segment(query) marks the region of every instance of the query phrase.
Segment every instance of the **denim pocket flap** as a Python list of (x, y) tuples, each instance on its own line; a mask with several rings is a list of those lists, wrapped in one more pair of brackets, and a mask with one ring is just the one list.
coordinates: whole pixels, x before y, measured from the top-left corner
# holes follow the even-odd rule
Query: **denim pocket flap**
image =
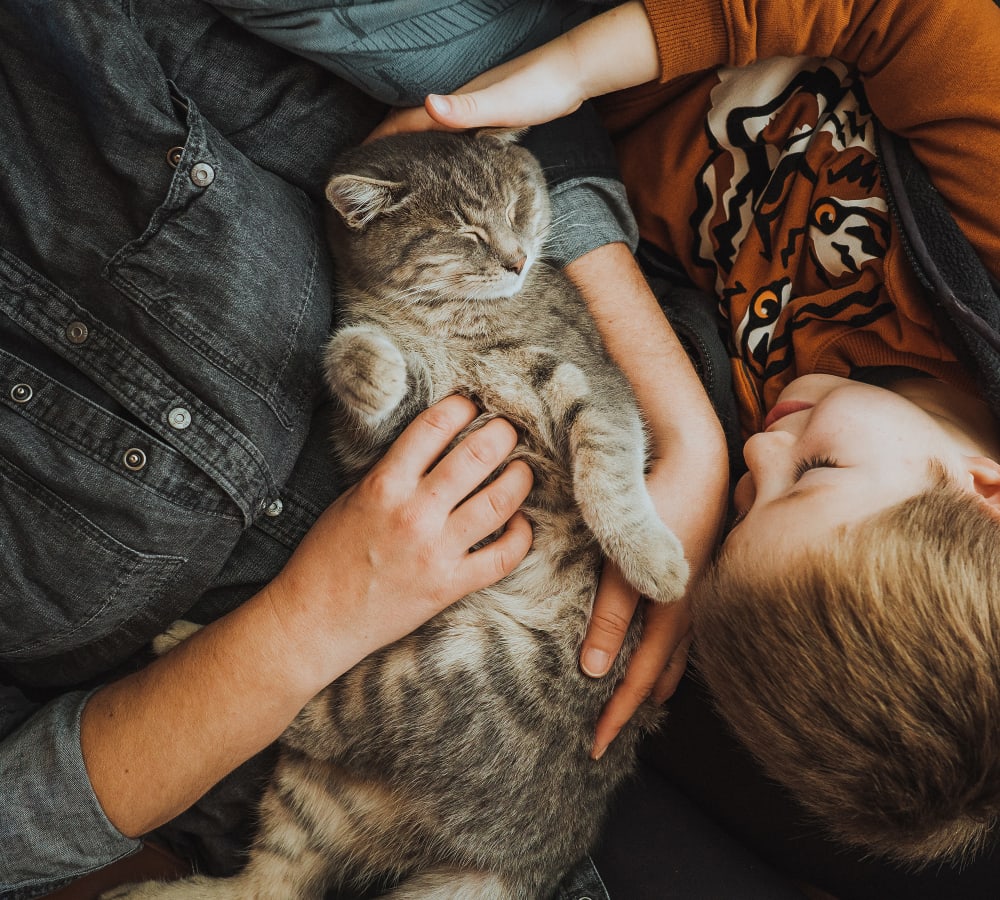
[(0, 656), (10, 659), (57, 653), (99, 635), (131, 616), (135, 608), (163, 589), (177, 569), (185, 562), (184, 558), (143, 553), (129, 547), (93, 523), (86, 516), (0, 456), (0, 533), (5, 538), (0, 545)]

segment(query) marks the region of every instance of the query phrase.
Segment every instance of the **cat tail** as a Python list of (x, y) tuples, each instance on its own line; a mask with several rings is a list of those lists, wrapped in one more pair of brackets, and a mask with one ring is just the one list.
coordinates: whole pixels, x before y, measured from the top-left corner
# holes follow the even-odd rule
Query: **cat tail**
[(511, 885), (495, 873), (472, 870), (443, 868), (419, 873), (409, 878), (386, 895), (380, 900), (522, 900), (538, 895), (532, 892), (526, 892), (523, 885)]

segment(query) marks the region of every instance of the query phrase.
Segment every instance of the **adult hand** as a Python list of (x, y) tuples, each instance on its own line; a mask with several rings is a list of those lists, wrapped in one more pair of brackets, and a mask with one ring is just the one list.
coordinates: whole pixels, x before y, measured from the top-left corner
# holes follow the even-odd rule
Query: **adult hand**
[[(513, 570), (526, 554), (531, 544), (531, 527), (518, 509), (533, 484), (531, 469), (522, 461), (511, 462), (495, 480), (480, 488), (514, 448), (518, 437), (512, 425), (501, 419), (492, 419), (441, 457), (452, 441), (478, 414), (475, 405), (465, 397), (450, 396), (422, 413), (409, 425), (367, 476), (346, 492), (319, 518), (270, 588), (278, 615), (311, 652), (302, 655), (321, 666), (329, 660), (328, 642), (333, 639), (354, 661), (406, 634), (461, 597), (494, 582)], [(497, 539), (470, 553), (470, 548), (507, 524)]]
[[(643, 600), (634, 588), (626, 582), (616, 565), (608, 561), (604, 566), (591, 618), (581, 651), (581, 670), (593, 677), (604, 677), (620, 650), (626, 633), (640, 604), (644, 604), (644, 622), (642, 636), (624, 676), (598, 719), (592, 751), (593, 758), (599, 758), (642, 703), (648, 699), (660, 705), (673, 694), (685, 670), (691, 638), (689, 605), (685, 597), (668, 605)], [(673, 483), (662, 465), (652, 470), (646, 482), (655, 503), (658, 497), (665, 498)], [(693, 550), (685, 543), (687, 554), (702, 563), (710, 549)], [(714, 531), (714, 520), (695, 525), (693, 531), (703, 533)], [(664, 508), (667, 503), (659, 503), (658, 508)]]
[[(444, 400), (417, 416), (367, 477), (339, 498), (317, 520), (279, 575), (245, 603), (201, 630), (144, 669), (100, 689), (89, 699), (81, 723), (81, 746), (94, 790), (108, 818), (127, 836), (142, 835), (177, 815), (231, 770), (275, 739), (313, 695), (372, 651), (408, 633), (455, 600), (502, 577), (515, 567), (530, 547), (531, 528), (516, 512), (532, 484), (531, 471), (524, 463), (511, 463), (494, 481), (481, 487), (515, 446), (514, 428), (502, 420), (492, 420), (441, 456), (478, 411), (469, 400), (455, 396)], [(470, 553), (470, 548), (504, 526), (508, 527), (496, 540)]]

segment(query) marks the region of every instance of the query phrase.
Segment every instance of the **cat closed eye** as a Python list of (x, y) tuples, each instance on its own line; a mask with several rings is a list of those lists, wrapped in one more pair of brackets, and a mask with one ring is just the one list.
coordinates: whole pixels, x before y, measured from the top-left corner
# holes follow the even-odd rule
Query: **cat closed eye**
[(490, 243), (488, 234), (482, 229), (475, 226), (468, 226), (460, 230), (460, 232), (464, 237), (469, 237), (478, 242), (488, 245)]

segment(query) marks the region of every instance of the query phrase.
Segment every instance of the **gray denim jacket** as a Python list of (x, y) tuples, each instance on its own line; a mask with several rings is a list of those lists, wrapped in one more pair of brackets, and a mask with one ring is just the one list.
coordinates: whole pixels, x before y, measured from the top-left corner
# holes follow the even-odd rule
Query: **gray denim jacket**
[[(128, 854), (138, 847), (107, 821), (90, 787), (80, 751), (79, 720), (90, 690), (141, 665), (147, 640), (181, 614), (204, 621), (229, 611), (274, 576), (312, 521), (338, 492), (326, 450), (325, 400), (316, 375), (318, 351), (331, 325), (331, 264), (324, 240), (320, 202), (326, 166), (337, 150), (360, 140), (379, 120), (385, 108), (321, 66), (263, 39), (199, 0), (91, 0), (80, 4), (3, 0), (0, 17), (0, 318), (0, 897), (31, 897)], [(571, 229), (554, 253), (564, 261), (611, 240), (634, 241), (634, 228), (615, 177), (611, 147), (586, 114), (531, 135)], [(164, 833), (174, 845), (196, 852), (209, 870), (232, 866), (244, 835), (246, 792), (223, 785)], [(497, 54), (521, 51), (534, 25), (524, 10), (543, 10), (548, 24), (570, 19), (577, 4), (553, 1), (497, 3)], [(599, 880), (582, 878), (564, 896), (599, 899)], [(364, 52), (395, 56), (375, 28)], [(449, 73), (460, 84), (484, 63), (467, 56), (468, 70)], [(348, 4), (356, 32), (366, 4)], [(380, 2), (382, 18), (406, 5)]]

